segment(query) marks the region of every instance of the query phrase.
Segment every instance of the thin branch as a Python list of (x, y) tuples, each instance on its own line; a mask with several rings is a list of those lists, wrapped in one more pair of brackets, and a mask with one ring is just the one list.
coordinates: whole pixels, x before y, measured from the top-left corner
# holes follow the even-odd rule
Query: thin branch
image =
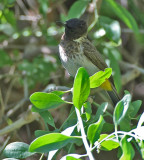
[[(134, 31), (130, 29), (126, 28), (123, 28), (122, 31), (124, 33), (134, 33)], [(144, 34), (144, 29), (139, 29), (139, 33)]]
[(1, 89), (0, 90), (0, 97), (1, 109), (0, 116), (0, 120), (2, 120), (4, 113), (5, 109), (5, 105), (3, 99)]
[(33, 22), (37, 21), (41, 19), (41, 15), (32, 16), (26, 15), (28, 16), (22, 15), (21, 14), (18, 18), (19, 20), (24, 21), (35, 21)]
[(21, 118), (15, 122), (8, 126), (7, 126), (4, 128), (0, 130), (0, 136), (6, 134), (8, 134), (10, 132), (15, 131), (15, 130), (20, 128), (24, 125), (32, 122), (38, 118), (39, 118), (39, 114), (34, 112), (35, 113), (31, 112), (31, 110), (29, 110), (21, 116), (23, 117)]
[(127, 69), (127, 68), (131, 68), (135, 69), (141, 73), (142, 74), (144, 74), (144, 69), (140, 67), (136, 66), (138, 65), (128, 63), (123, 61), (118, 62), (120, 63), (120, 66)]
[(17, 103), (15, 107), (12, 108), (14, 109), (9, 110), (6, 115), (6, 117), (9, 117), (13, 115), (18, 109), (24, 105), (26, 101), (27, 101), (29, 100), (24, 98), (22, 99)]
[(11, 74), (7, 73), (9, 74), (4, 74), (0, 75), (0, 80), (4, 78), (13, 78), (16, 77), (14, 78), (19, 77), (21, 76), (18, 74)]
[(10, 135), (10, 137), (9, 135), (5, 141), (4, 141), (0, 151), (0, 155), (1, 155), (4, 149), (8, 143), (11, 138), (12, 135)]
[(16, 80), (18, 79), (16, 78), (14, 79), (13, 79), (8, 88), (5, 98), (5, 103), (4, 101), (5, 105), (6, 107), (8, 102), (8, 101), (10, 97), (12, 89), (14, 85)]
[(136, 78), (140, 75), (140, 72), (138, 70), (134, 69), (130, 71), (129, 71), (125, 74), (122, 76), (122, 85), (125, 85)]

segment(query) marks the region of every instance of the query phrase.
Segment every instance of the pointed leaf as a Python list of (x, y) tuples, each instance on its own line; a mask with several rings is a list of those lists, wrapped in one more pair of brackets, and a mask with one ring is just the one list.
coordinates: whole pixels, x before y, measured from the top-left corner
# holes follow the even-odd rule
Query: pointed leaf
[(85, 104), (84, 102), (84, 106), (86, 114), (87, 121), (90, 120), (92, 111), (90, 102), (86, 102)]
[(87, 6), (89, 2), (90, 1), (84, 0), (79, 0), (77, 1), (73, 4), (69, 10), (68, 15), (68, 19), (75, 18), (80, 18), (80, 17), (84, 12), (85, 11)]
[(108, 18), (110, 17), (100, 16), (99, 18), (99, 22), (101, 26), (105, 29), (106, 33), (106, 35), (110, 40), (116, 42), (114, 43), (119, 43), (120, 41), (121, 31), (119, 22), (115, 20)]
[(51, 112), (45, 111), (39, 113), (44, 120), (46, 124), (47, 123), (53, 127), (56, 128), (55, 125), (54, 120), (51, 114), (49, 113)]
[(48, 109), (55, 108), (61, 104), (65, 103), (65, 101), (64, 101), (58, 96), (52, 93), (34, 92), (36, 93), (34, 93), (30, 96), (30, 100), (35, 106), (36, 107), (39, 109)]
[(126, 136), (123, 138), (122, 138), (121, 143), (122, 153), (123, 151), (122, 157), (121, 155), (120, 160), (132, 160), (135, 154), (135, 152), (130, 142), (128, 142)]
[[(115, 140), (115, 136), (112, 136), (110, 137), (104, 141), (100, 144), (102, 150), (110, 151), (119, 147), (119, 143)], [(99, 141), (101, 141), (109, 135), (105, 134), (102, 134), (101, 136), (100, 134), (100, 138)]]
[(65, 156), (60, 159), (61, 160), (80, 160), (82, 159), (78, 159), (84, 155), (73, 154), (69, 154)]
[(98, 121), (98, 122), (95, 123), (90, 125), (88, 128), (87, 136), (91, 144), (95, 144), (93, 143), (98, 140), (100, 136), (100, 135), (103, 125), (105, 122), (102, 116), (101, 115)]
[(102, 113), (106, 113), (105, 112), (108, 107), (108, 103), (106, 101), (104, 104), (103, 102), (100, 106), (99, 108), (98, 106), (98, 109), (96, 113), (96, 115), (94, 119), (97, 121), (100, 117), (102, 115), (104, 114)]
[(29, 145), (25, 143), (21, 142), (14, 142), (9, 144), (8, 144), (4, 150), (3, 153), (5, 156), (5, 157), (14, 158), (23, 159), (28, 157), (34, 154), (34, 153), (29, 152), (28, 149), (29, 149)]
[(106, 68), (105, 71), (100, 71), (96, 73), (90, 77), (90, 88), (95, 88), (100, 86), (100, 84), (101, 86), (103, 82), (104, 83), (106, 79), (110, 78), (110, 77), (112, 73), (112, 69), (110, 68)]
[(134, 118), (138, 112), (142, 104), (142, 101), (141, 100), (137, 100), (131, 103), (132, 108), (131, 106), (132, 109), (130, 115), (131, 118)]
[(109, 50), (108, 55), (109, 55), (110, 63), (110, 67), (112, 67), (113, 73), (113, 77), (115, 86), (118, 92), (120, 92), (120, 91), (122, 87), (121, 76), (120, 69), (118, 61), (114, 55), (117, 51), (113, 49), (114, 50)]
[(90, 93), (90, 87), (89, 76), (87, 72), (84, 68), (80, 67), (82, 68), (79, 68), (75, 77), (73, 89), (73, 100), (74, 106), (78, 108), (80, 110), (83, 104), (87, 99)]
[(130, 94), (126, 94), (122, 99), (122, 100), (119, 101), (116, 106), (114, 110), (113, 120), (115, 124), (116, 125), (120, 124), (121, 120), (123, 119), (126, 114), (128, 110), (131, 99), (131, 95)]
[(72, 143), (77, 141), (81, 139), (80, 137), (74, 136), (67, 136), (60, 133), (51, 133), (49, 134), (44, 135), (40, 137), (39, 137), (33, 141), (30, 145), (29, 150), (31, 152), (39, 152), (44, 153), (54, 150), (59, 149), (63, 147), (69, 143)]
[(136, 33), (138, 33), (138, 30), (139, 32), (138, 26), (135, 20), (131, 14), (122, 6), (117, 3), (113, 0), (106, 0), (106, 1), (109, 5), (109, 7), (122, 21), (131, 29)]
[[(65, 130), (61, 132), (61, 134), (69, 136), (71, 135), (77, 125), (75, 125), (70, 127), (69, 127), (65, 129)], [(57, 153), (58, 149), (56, 150), (50, 151), (48, 157), (48, 159), (46, 160), (52, 160), (53, 156)]]

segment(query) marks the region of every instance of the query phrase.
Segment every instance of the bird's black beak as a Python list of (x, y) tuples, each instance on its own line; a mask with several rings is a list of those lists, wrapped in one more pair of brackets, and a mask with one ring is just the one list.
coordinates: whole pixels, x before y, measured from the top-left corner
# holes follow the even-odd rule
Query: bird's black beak
[(65, 22), (57, 21), (56, 22), (58, 26), (65, 26), (67, 24)]

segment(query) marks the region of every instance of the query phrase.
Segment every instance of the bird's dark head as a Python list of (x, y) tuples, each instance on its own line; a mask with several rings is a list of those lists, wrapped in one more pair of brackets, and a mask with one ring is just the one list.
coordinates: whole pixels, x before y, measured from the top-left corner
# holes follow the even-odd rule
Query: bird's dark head
[(73, 18), (75, 19), (71, 19), (67, 21), (66, 20), (65, 27), (65, 34), (66, 38), (68, 38), (70, 40), (75, 40), (80, 38), (81, 37), (86, 35), (87, 33), (87, 25), (85, 21), (83, 20), (79, 20), (81, 19)]

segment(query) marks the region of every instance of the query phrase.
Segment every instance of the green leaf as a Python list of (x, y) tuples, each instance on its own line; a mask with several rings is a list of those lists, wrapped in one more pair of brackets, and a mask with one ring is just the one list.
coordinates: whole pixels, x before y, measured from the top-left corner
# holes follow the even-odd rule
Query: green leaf
[(110, 123), (108, 123), (106, 122), (103, 126), (102, 132), (107, 133), (111, 133), (114, 129), (114, 125)]
[(100, 135), (103, 125), (105, 122), (102, 116), (100, 116), (99, 120), (97, 121), (99, 122), (97, 122), (93, 124), (92, 124), (88, 127), (87, 136), (91, 144), (93, 144), (99, 139)]
[(54, 94), (55, 94), (61, 97), (62, 96), (66, 93), (68, 92), (66, 91), (55, 91), (57, 90), (50, 92)]
[(82, 159), (78, 159), (84, 155), (74, 154), (69, 154), (65, 156), (60, 159), (61, 160), (80, 160)]
[(8, 7), (13, 7), (16, 1), (17, 0), (8, 0), (7, 3)]
[[(124, 117), (121, 121), (119, 125), (120, 125), (120, 130), (126, 131), (130, 131), (131, 129), (131, 119), (135, 118), (135, 116), (137, 113), (141, 105), (141, 101), (139, 100), (134, 102), (133, 102), (129, 104), (129, 108), (128, 108), (127, 112)], [(135, 106), (136, 105), (138, 106)], [(126, 124), (128, 125), (125, 125)]]
[(51, 114), (49, 113), (51, 112), (45, 111), (39, 113), (44, 120), (46, 124), (47, 123), (53, 127), (56, 128), (55, 125), (54, 120)]
[(123, 99), (119, 101), (116, 106), (114, 110), (113, 120), (116, 126), (117, 125), (118, 125), (125, 116), (129, 107), (129, 106), (131, 99), (131, 95), (129, 94), (127, 94), (122, 98)]
[(44, 17), (46, 17), (46, 15), (49, 9), (49, 1), (43, 0), (38, 0), (40, 6), (39, 7), (40, 13), (43, 14)]
[(141, 100), (137, 100), (135, 101), (130, 104), (132, 109), (131, 108), (131, 113), (129, 114), (131, 118), (134, 118), (138, 112), (142, 104), (142, 101)]
[[(76, 125), (66, 128), (65, 130), (60, 133), (63, 134), (67, 136), (70, 136), (74, 130), (77, 125), (76, 123)], [(53, 156), (55, 155), (58, 150), (59, 149), (52, 151), (50, 151), (48, 156), (48, 160), (52, 160)]]
[(73, 4), (69, 10), (68, 15), (68, 19), (75, 18), (80, 18), (80, 16), (84, 13), (89, 2), (88, 0), (79, 0), (77, 1)]
[(102, 115), (104, 114), (102, 113), (106, 113), (105, 112), (108, 107), (108, 103), (107, 102), (103, 103), (100, 105), (100, 108), (99, 106), (94, 119), (97, 121), (100, 117)]
[(82, 68), (79, 68), (75, 77), (73, 88), (73, 102), (74, 106), (80, 110), (83, 104), (87, 99), (90, 93), (90, 87), (89, 76), (87, 72), (84, 68), (80, 67)]
[(135, 152), (130, 142), (127, 141), (127, 137), (126, 136), (122, 138), (121, 141), (121, 146), (123, 154), (122, 155), (120, 158), (120, 160), (132, 160), (135, 154)]
[(3, 66), (12, 64), (12, 61), (9, 56), (8, 53), (3, 50), (0, 49), (0, 67), (4, 67)]
[(84, 106), (86, 114), (87, 121), (90, 120), (92, 111), (91, 107), (91, 103), (90, 102), (86, 102), (85, 104), (84, 102)]
[(109, 50), (108, 54), (109, 52), (110, 66), (112, 68), (114, 81), (115, 86), (118, 92), (120, 92), (120, 91), (122, 87), (121, 76), (120, 69), (118, 61), (114, 55), (115, 54), (115, 50), (113, 49), (114, 50)]
[(106, 33), (106, 35), (110, 40), (116, 42), (114, 43), (118, 43), (120, 42), (121, 30), (119, 22), (117, 21), (104, 16), (100, 16), (98, 20), (99, 20), (100, 25), (105, 29)]
[[(0, 24), (0, 31), (4, 33), (4, 34), (8, 36), (13, 36), (11, 35), (15, 32), (14, 29), (10, 24), (6, 23), (7, 24)], [(1, 34), (1, 36), (0, 39), (1, 37), (0, 41), (2, 41), (4, 39), (4, 35), (3, 38)]]
[(68, 136), (58, 133), (52, 133), (44, 135), (40, 137), (39, 137), (33, 141), (30, 145), (29, 150), (31, 152), (39, 152), (44, 153), (54, 150), (59, 149), (63, 147), (69, 143), (71, 143), (76, 142), (76, 141), (81, 139), (80, 137), (72, 136)]
[(142, 159), (144, 159), (144, 141), (141, 141), (138, 143), (140, 148), (141, 152)]
[(32, 106), (31, 111), (34, 112), (38, 112), (39, 113), (47, 110), (47, 108), (43, 109), (40, 109), (38, 108), (33, 105)]
[[(119, 124), (120, 126), (120, 130), (123, 131), (127, 131), (127, 132), (131, 130), (131, 120), (128, 114), (128, 110), (126, 114), (120, 122)], [(127, 124), (127, 125), (126, 126), (126, 124)]]
[(71, 157), (73, 156), (68, 156), (67, 155), (66, 160), (80, 160), (82, 159)]
[(35, 105), (35, 107), (37, 107), (39, 109), (50, 109), (55, 108), (61, 104), (65, 103), (65, 101), (64, 101), (58, 96), (52, 93), (34, 92), (36, 93), (33, 93), (30, 97), (30, 99), (31, 103)]
[(98, 87), (103, 83), (104, 83), (106, 79), (110, 78), (110, 77), (112, 73), (112, 69), (110, 68), (106, 68), (105, 71), (100, 71), (96, 73), (90, 77), (90, 88), (94, 88)]
[(50, 131), (41, 130), (37, 130), (34, 132), (35, 136), (35, 137), (39, 137), (46, 134), (50, 133)]
[(123, 7), (117, 3), (113, 0), (106, 0), (107, 4), (108, 2), (109, 9), (111, 9), (124, 23), (131, 29), (136, 33), (140, 32), (139, 31), (138, 26), (135, 20), (131, 14)]
[(29, 145), (25, 143), (21, 142), (15, 142), (8, 144), (4, 150), (3, 153), (5, 156), (6, 157), (12, 158), (16, 158), (21, 159), (26, 158), (34, 154), (34, 153), (29, 152), (28, 149), (29, 149)]
[(4, 10), (4, 15), (8, 23), (11, 24), (12, 27), (15, 28), (16, 28), (16, 20), (15, 16), (13, 12), (7, 9)]
[[(102, 142), (100, 145), (101, 146), (101, 150), (103, 150), (110, 151), (119, 147), (119, 143), (116, 141), (115, 136), (112, 136)], [(108, 136), (107, 134), (104, 134), (100, 135), (99, 143), (101, 141)]]

